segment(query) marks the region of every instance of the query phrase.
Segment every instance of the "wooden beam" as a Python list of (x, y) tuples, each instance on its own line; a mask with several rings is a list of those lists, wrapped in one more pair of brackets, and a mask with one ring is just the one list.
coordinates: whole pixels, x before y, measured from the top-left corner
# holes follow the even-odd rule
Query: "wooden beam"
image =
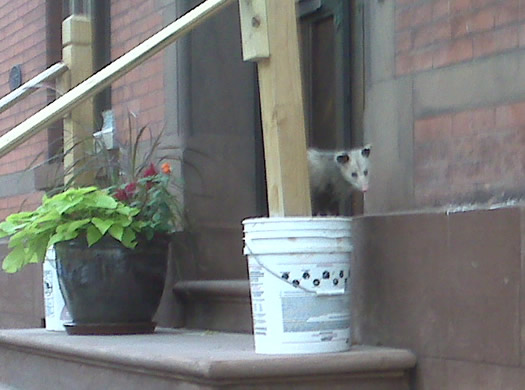
[(156, 54), (235, 0), (207, 0), (151, 37), (110, 64), (88, 79), (8, 132), (0, 137), (0, 158), (29, 138), (62, 117), (79, 104), (92, 97), (97, 93)]
[[(269, 46), (269, 58), (258, 60), (258, 69), (265, 155), (268, 198), (270, 216), (311, 216), (311, 209), (306, 149), (306, 141), (303, 102), (302, 82), (300, 70), (300, 61), (295, 0), (264, 0), (267, 16), (267, 26)], [(253, 16), (245, 12), (241, 17), (251, 20)], [(241, 25), (250, 25), (246, 19)], [(257, 47), (252, 51), (259, 52)], [(249, 45), (251, 41), (244, 41)]]
[(53, 65), (28, 81), (21, 86), (2, 98), (0, 100), (0, 114), (38, 89), (44, 86), (43, 84), (53, 80), (60, 76), (68, 70), (67, 64), (60, 62)]
[[(95, 121), (93, 107), (93, 99), (89, 98), (74, 108), (70, 112), (64, 119), (64, 149), (69, 151), (64, 157), (65, 182), (69, 182), (72, 177), (76, 186), (85, 186), (94, 184), (94, 172), (82, 172), (82, 163), (93, 148), (92, 136), (95, 130)], [(61, 79), (61, 88), (66, 92), (93, 75), (93, 56), (92, 25), (90, 17), (78, 15), (72, 15), (62, 22), (63, 60), (70, 69)]]
[(244, 61), (255, 61), (269, 57), (270, 53), (268, 37), (267, 21), (266, 0), (239, 0), (239, 7), (241, 18), (241, 25), (242, 45), (243, 57)]

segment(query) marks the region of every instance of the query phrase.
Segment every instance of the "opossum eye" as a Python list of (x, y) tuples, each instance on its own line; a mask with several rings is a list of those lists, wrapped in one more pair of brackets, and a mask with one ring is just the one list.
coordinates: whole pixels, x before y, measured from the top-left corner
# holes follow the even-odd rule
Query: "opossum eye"
[(349, 154), (340, 154), (342, 155), (338, 155), (336, 158), (337, 163), (342, 164), (346, 164), (350, 159), (351, 158), (347, 155)]
[(358, 173), (357, 172), (353, 172), (352, 175), (353, 178), (357, 178), (358, 177)]
[(363, 174), (365, 175), (363, 176), (368, 176), (368, 170), (364, 170)]
[(365, 148), (361, 150), (362, 157), (363, 156), (367, 158), (369, 157), (370, 153), (370, 148)]

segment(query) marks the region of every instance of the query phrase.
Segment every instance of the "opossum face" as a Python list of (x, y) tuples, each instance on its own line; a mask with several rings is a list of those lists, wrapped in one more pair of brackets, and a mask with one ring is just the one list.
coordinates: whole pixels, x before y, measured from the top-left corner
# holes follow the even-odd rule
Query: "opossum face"
[(367, 192), (369, 187), (369, 157), (371, 149), (370, 145), (367, 145), (362, 148), (353, 149), (349, 151), (337, 153), (335, 157), (338, 166), (344, 179), (352, 185), (356, 189), (363, 192)]

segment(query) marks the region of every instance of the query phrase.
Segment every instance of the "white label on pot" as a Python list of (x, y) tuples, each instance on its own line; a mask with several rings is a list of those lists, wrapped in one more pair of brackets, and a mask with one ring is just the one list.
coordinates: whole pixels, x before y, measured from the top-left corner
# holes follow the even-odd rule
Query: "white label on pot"
[(59, 331), (65, 330), (63, 324), (71, 319), (66, 307), (59, 285), (56, 270), (56, 256), (54, 248), (49, 248), (46, 254), (46, 259), (43, 265), (43, 284), (45, 308), (46, 330)]

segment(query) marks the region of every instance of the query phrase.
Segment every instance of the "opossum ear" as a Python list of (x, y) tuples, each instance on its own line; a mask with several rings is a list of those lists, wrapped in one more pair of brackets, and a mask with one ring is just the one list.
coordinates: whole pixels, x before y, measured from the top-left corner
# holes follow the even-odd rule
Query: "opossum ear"
[(341, 164), (342, 165), (347, 163), (350, 161), (350, 157), (348, 154), (344, 153), (337, 155), (336, 158), (337, 163)]
[(368, 158), (370, 154), (371, 150), (371, 145), (365, 145), (361, 151), (362, 156)]

